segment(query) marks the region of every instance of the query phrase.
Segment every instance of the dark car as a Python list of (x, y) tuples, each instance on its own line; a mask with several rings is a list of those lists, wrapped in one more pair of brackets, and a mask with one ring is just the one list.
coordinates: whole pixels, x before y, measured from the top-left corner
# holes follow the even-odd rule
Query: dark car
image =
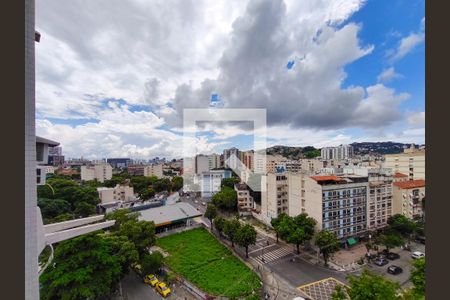
[(420, 243), (425, 244), (425, 237), (423, 236), (417, 236), (416, 239), (416, 241)]
[(384, 266), (384, 265), (388, 264), (388, 262), (385, 258), (381, 258), (379, 257), (374, 260), (374, 264), (378, 266)]
[(386, 258), (390, 260), (395, 260), (400, 258), (400, 255), (396, 253), (394, 253), (390, 252), (386, 254)]
[(395, 275), (399, 274), (403, 272), (403, 269), (400, 267), (393, 265), (392, 265), (388, 267), (387, 270), (388, 273)]

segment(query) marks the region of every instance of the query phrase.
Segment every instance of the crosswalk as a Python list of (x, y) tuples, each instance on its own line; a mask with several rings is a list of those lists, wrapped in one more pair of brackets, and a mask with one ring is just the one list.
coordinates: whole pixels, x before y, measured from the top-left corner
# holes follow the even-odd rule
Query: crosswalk
[[(293, 249), (286, 247), (282, 247), (280, 248), (266, 252), (265, 253), (255, 257), (253, 258), (261, 264), (263, 264), (268, 263), (285, 257), (293, 253)], [(264, 262), (263, 260), (264, 257)]]

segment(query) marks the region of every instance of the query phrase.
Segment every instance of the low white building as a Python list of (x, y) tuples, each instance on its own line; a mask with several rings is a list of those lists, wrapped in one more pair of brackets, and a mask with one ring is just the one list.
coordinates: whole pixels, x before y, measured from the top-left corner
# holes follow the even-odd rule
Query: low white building
[(102, 204), (110, 203), (120, 201), (130, 201), (135, 199), (133, 187), (130, 187), (125, 185), (121, 185), (117, 184), (115, 188), (101, 187), (97, 188), (98, 193)]
[(106, 180), (110, 180), (112, 177), (112, 167), (107, 162), (103, 164), (92, 165), (86, 166), (81, 166), (81, 180), (88, 181), (92, 180), (96, 180), (99, 182), (103, 182)]

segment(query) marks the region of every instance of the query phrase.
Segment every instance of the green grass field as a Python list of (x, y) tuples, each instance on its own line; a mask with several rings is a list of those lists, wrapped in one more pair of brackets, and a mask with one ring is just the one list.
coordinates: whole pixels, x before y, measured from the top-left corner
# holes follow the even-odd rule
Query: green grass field
[(218, 296), (235, 297), (249, 295), (254, 290), (258, 293), (260, 286), (260, 281), (257, 275), (235, 256), (224, 246), (217, 241), (209, 232), (202, 228), (199, 228), (157, 239), (156, 244), (171, 255), (166, 258), (166, 262), (173, 271), (181, 275), (201, 289), (209, 294)]

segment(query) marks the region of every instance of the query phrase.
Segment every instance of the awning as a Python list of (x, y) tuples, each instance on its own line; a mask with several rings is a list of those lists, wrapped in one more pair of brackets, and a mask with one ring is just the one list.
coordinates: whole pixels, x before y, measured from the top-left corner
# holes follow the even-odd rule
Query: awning
[(351, 246), (357, 243), (357, 240), (354, 238), (349, 238), (347, 241), (347, 242), (349, 245), (350, 246)]

